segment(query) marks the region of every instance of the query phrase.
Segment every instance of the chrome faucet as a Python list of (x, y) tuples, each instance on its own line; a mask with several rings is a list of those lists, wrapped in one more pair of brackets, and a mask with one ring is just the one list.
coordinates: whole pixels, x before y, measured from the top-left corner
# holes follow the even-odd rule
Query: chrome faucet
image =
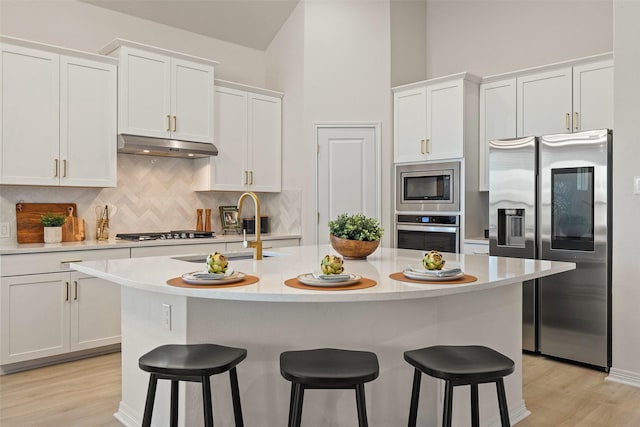
[(254, 248), (254, 260), (262, 260), (262, 242), (260, 239), (260, 203), (258, 198), (256, 194), (252, 192), (244, 192), (240, 197), (238, 201), (237, 207), (238, 211), (238, 218), (241, 218), (241, 211), (243, 203), (244, 198), (248, 196), (252, 198), (254, 202), (255, 208), (255, 226), (256, 240), (252, 242), (247, 241), (246, 236), (246, 230), (243, 229), (243, 246), (246, 248)]

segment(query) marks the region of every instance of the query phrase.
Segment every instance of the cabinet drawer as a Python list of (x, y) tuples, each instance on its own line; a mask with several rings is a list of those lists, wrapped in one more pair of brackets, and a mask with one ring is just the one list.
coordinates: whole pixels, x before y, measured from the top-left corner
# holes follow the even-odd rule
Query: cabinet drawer
[(489, 245), (487, 244), (475, 243), (464, 243), (464, 253), (467, 254), (473, 254), (488, 255), (489, 253)]
[(174, 245), (168, 246), (151, 246), (147, 247), (131, 248), (131, 258), (159, 256), (165, 256), (189, 254), (207, 254), (215, 251), (224, 252), (225, 248), (225, 243), (220, 242), (220, 243), (194, 244)]
[(0, 258), (0, 270), (3, 277), (9, 276), (35, 274), (52, 272), (71, 271), (67, 263), (106, 259), (129, 258), (130, 254), (129, 248), (115, 248), (113, 249), (87, 250), (79, 251), (67, 251), (40, 253), (3, 255)]

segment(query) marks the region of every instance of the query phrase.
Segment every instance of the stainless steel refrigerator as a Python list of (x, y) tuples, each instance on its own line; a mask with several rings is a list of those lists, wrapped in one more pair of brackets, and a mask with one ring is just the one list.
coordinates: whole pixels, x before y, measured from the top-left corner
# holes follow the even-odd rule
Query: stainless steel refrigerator
[(575, 270), (523, 283), (523, 349), (555, 357), (587, 364), (606, 370), (611, 366), (611, 182), (612, 133), (609, 129), (568, 134), (563, 134), (490, 141), (489, 229), (490, 255), (575, 262), (577, 266)]

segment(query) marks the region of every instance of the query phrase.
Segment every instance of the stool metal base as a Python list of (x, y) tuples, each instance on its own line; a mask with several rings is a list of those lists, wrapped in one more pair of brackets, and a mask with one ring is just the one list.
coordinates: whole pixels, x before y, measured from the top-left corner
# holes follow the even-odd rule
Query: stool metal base
[[(178, 427), (178, 403), (179, 381), (200, 382), (202, 386), (204, 421), (205, 427), (214, 427), (212, 397), (210, 380), (210, 376), (194, 377), (183, 377), (167, 375), (162, 375), (151, 373), (148, 388), (143, 418), (142, 427), (150, 427), (153, 411), (158, 379), (166, 379), (171, 380), (170, 427)], [(236, 427), (244, 427), (236, 368), (229, 369), (231, 389), (235, 423)]]

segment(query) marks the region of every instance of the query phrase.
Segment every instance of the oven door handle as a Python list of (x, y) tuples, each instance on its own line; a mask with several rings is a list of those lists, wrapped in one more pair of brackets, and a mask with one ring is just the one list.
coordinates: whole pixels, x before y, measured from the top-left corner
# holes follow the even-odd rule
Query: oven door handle
[(397, 231), (407, 231), (430, 232), (453, 233), (458, 233), (460, 227), (450, 226), (440, 226), (432, 225), (434, 226), (418, 225), (411, 225), (397, 224)]

